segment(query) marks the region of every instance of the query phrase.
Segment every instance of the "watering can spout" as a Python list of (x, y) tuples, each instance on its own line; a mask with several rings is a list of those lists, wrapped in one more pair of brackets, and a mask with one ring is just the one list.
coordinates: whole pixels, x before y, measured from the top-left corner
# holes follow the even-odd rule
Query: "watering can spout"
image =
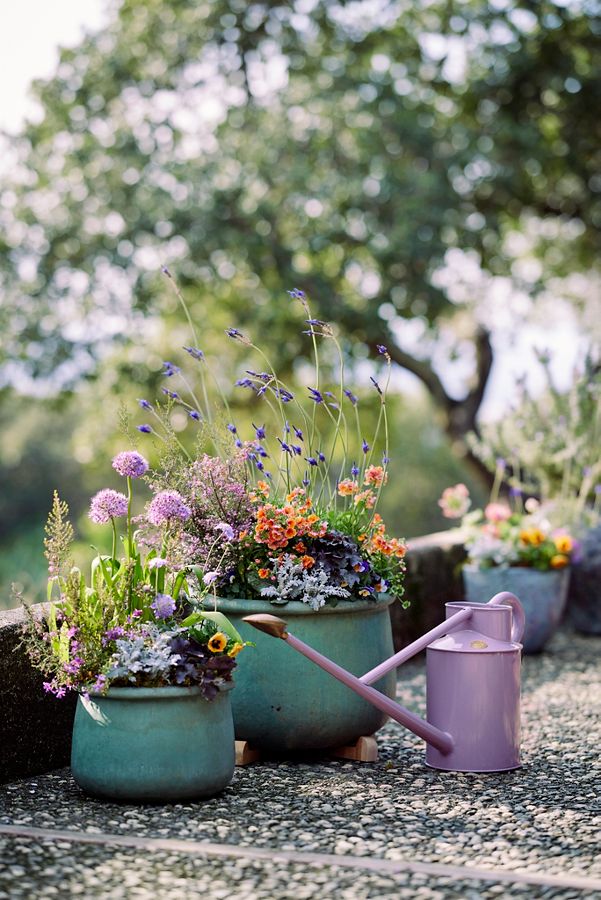
[(257, 629), (274, 637), (278, 637), (285, 640), (288, 636), (287, 629), (287, 623), (283, 620), (275, 616), (268, 614), (255, 614), (244, 617), (243, 621), (247, 622)]

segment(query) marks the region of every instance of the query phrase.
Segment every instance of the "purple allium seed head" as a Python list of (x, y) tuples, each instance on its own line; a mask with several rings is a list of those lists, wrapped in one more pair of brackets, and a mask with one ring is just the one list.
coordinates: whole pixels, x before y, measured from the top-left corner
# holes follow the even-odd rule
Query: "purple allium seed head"
[(123, 494), (117, 491), (110, 489), (105, 489), (98, 492), (91, 500), (89, 514), (89, 518), (96, 524), (108, 524), (112, 518), (123, 516), (127, 515), (128, 503), (127, 497)]
[(135, 451), (125, 451), (116, 455), (112, 462), (112, 466), (118, 473), (124, 477), (128, 477), (139, 478), (147, 472), (149, 467), (149, 463), (142, 455)]
[(147, 511), (147, 518), (154, 526), (160, 526), (174, 520), (184, 521), (189, 518), (191, 514), (191, 510), (185, 502), (183, 497), (176, 491), (162, 491), (155, 495), (149, 505)]
[(157, 594), (154, 600), (150, 605), (157, 619), (165, 619), (173, 615), (176, 607), (176, 601), (168, 594), (157, 593)]

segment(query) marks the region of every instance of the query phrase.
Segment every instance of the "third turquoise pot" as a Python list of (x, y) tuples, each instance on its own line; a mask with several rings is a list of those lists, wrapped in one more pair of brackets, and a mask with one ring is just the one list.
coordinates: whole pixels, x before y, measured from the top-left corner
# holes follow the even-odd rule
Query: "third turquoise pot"
[(523, 605), (526, 621), (522, 642), (524, 653), (539, 653), (554, 633), (558, 626), (565, 608), (569, 581), (569, 569), (543, 571), (524, 567), (497, 567), (483, 569), (467, 564), (463, 569), (463, 573), (466, 597), (467, 601), (485, 603), (500, 591), (508, 591), (516, 595)]
[[(271, 613), (285, 620), (290, 632), (356, 675), (362, 675), (394, 653), (389, 611), (393, 598), (384, 597), (376, 601), (342, 601), (335, 607), (324, 607), (317, 612), (298, 600), (283, 606), (274, 606), (263, 600), (242, 600), (218, 599), (218, 608), (228, 616), (245, 640), (257, 643), (239, 656), (235, 678), (236, 686), (232, 699), (236, 739), (248, 741), (253, 747), (279, 751), (334, 748), (352, 743), (360, 736), (373, 734), (385, 723), (386, 716), (281, 641), (260, 632), (241, 620), (245, 616), (258, 613)], [(390, 697), (395, 697), (396, 678), (394, 670), (373, 686)]]

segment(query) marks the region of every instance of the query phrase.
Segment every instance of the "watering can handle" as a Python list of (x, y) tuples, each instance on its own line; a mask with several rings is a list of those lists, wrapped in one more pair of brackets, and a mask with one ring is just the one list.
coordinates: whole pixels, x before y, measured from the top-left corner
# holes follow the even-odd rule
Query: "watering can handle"
[(488, 602), (488, 605), (499, 605), (510, 606), (513, 612), (511, 636), (511, 640), (519, 643), (523, 635), (525, 626), (525, 615), (523, 607), (518, 598), (510, 592), (505, 591), (497, 594)]

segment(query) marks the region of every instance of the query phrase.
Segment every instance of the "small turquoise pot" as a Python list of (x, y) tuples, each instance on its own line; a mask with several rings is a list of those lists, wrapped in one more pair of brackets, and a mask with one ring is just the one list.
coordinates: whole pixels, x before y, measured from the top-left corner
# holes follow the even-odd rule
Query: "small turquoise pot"
[(111, 687), (106, 695), (93, 694), (88, 698), (78, 697), (73, 733), (71, 767), (75, 780), (86, 793), (106, 798), (142, 802), (167, 802), (212, 796), (222, 790), (232, 780), (235, 763), (234, 736), (229, 689), (232, 685), (226, 685), (212, 702), (204, 700), (199, 687), (163, 687), (157, 688)]
[(565, 608), (569, 581), (569, 569), (542, 571), (525, 567), (495, 567), (488, 569), (481, 569), (469, 564), (464, 566), (463, 571), (466, 599), (471, 602), (485, 603), (502, 590), (516, 594), (524, 609), (526, 623), (522, 641), (524, 653), (531, 654), (540, 652), (557, 629)]
[[(232, 702), (236, 739), (247, 741), (254, 747), (277, 752), (332, 748), (352, 743), (361, 736), (373, 734), (386, 722), (386, 716), (314, 664), (279, 640), (258, 631), (243, 621), (244, 616), (259, 613), (272, 613), (288, 622), (288, 631), (356, 675), (362, 675), (394, 653), (389, 611), (393, 598), (384, 597), (375, 601), (340, 601), (336, 607), (324, 607), (317, 611), (297, 600), (282, 606), (271, 605), (264, 600), (217, 599), (218, 608), (227, 615), (245, 640), (256, 643), (237, 658), (236, 687)], [(390, 697), (395, 697), (396, 675), (394, 670), (373, 686)]]

